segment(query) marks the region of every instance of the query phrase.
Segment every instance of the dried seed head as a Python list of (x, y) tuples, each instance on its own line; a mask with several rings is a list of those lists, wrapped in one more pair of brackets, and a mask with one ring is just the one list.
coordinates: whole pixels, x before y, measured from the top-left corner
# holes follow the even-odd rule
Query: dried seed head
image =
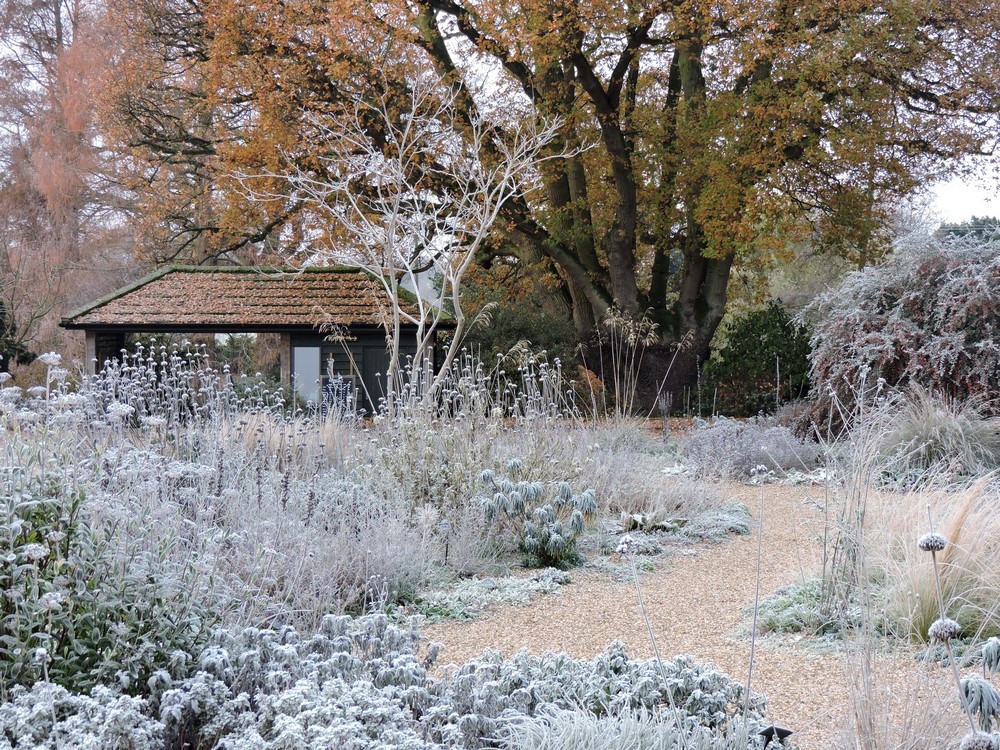
[(627, 534), (622, 537), (616, 550), (618, 554), (625, 555), (631, 554), (634, 550), (636, 546), (635, 542), (631, 536)]
[(997, 750), (997, 743), (993, 736), (989, 734), (980, 732), (967, 734), (963, 739), (960, 746), (960, 750)]
[(948, 618), (939, 618), (932, 623), (928, 630), (928, 636), (933, 641), (947, 641), (958, 636), (960, 632), (960, 625), (955, 621)]
[(943, 550), (947, 545), (947, 540), (939, 534), (933, 533), (929, 533), (922, 536), (918, 541), (918, 546), (921, 550), (929, 552), (938, 552)]

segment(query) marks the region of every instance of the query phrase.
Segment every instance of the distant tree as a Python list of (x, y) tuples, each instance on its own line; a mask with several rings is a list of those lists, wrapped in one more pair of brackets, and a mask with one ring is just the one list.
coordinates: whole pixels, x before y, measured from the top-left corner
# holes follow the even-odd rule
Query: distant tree
[(74, 0), (10, 0), (0, 5), (0, 280), (0, 297), (23, 342), (43, 337), (50, 348), (58, 338), (58, 316), (103, 286), (114, 275), (103, 273), (107, 256), (117, 256), (123, 231), (116, 196), (111, 194), (103, 177), (103, 158), (94, 124), (93, 89), (102, 67), (104, 40), (91, 3)]
[(973, 237), (983, 240), (1000, 238), (1000, 218), (992, 217), (982, 217), (972, 216), (968, 221), (955, 223), (943, 223), (938, 230), (937, 235), (943, 238), (949, 237), (954, 238)]
[[(117, 157), (116, 182), (128, 197), (143, 259), (157, 263), (174, 262), (212, 265), (222, 258), (230, 262), (274, 262), (272, 233), (280, 226), (289, 229), (298, 206), (250, 202), (236, 186), (227, 152), (239, 143), (241, 130), (253, 115), (247, 99), (222, 106), (209, 82), (211, 33), (206, 16), (211, 4), (197, 0), (108, 0), (104, 22), (117, 42), (100, 92), (101, 122), (112, 151)], [(266, 160), (242, 161), (244, 168), (263, 169), (274, 165)], [(277, 140), (269, 150), (277, 154)]]
[[(559, 123), (519, 127), (485, 159), (482, 145), (499, 125), (485, 118), (469, 122), (459, 130), (454, 123), (460, 117), (455, 96), (431, 77), (409, 81), (403, 98), (386, 82), (385, 93), (371, 99), (357, 99), (334, 120), (323, 118), (314, 123), (316, 138), (326, 144), (326, 154), (313, 158), (322, 164), (323, 178), (301, 169), (286, 173), (239, 174), (247, 194), (260, 202), (279, 200), (288, 194), (341, 234), (345, 243), (310, 250), (308, 260), (340, 264), (346, 262), (361, 266), (380, 282), (386, 294), (385, 324), (390, 343), (389, 382), (390, 397), (405, 364), (400, 359), (401, 329), (404, 324), (416, 327), (415, 362), (422, 363), (428, 357), (444, 320), (450, 325), (451, 339), (439, 355), (440, 372), (429, 386), (435, 388), (462, 346), (468, 320), (462, 300), (466, 272), (492, 235), (505, 205), (529, 191), (535, 178), (540, 154), (554, 136)], [(373, 143), (368, 132), (376, 128), (388, 147)], [(403, 304), (403, 289), (414, 290), (413, 301)], [(435, 282), (430, 289), (425, 281), (428, 277)], [(280, 192), (267, 192), (273, 184)]]

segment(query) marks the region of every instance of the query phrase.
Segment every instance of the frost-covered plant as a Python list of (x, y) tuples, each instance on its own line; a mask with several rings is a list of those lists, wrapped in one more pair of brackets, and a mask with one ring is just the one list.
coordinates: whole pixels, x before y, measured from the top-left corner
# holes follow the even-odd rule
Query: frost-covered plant
[(162, 420), (165, 426), (208, 419), (226, 409), (262, 410), (281, 409), (295, 405), (285, 403), (281, 391), (265, 388), (262, 379), (256, 388), (245, 383), (238, 389), (225, 370), (214, 367), (203, 347), (145, 346), (138, 343), (133, 351), (122, 351), (121, 357), (108, 361), (99, 373), (82, 385), (82, 390), (89, 398), (89, 408), (97, 415), (109, 415), (130, 425), (135, 425)]
[(787, 428), (776, 426), (766, 420), (757, 419), (742, 421), (720, 417), (709, 423), (697, 419), (695, 428), (685, 435), (681, 442), (683, 461), (700, 474), (746, 480), (757, 467), (762, 466), (770, 471), (783, 472), (791, 470), (808, 471), (815, 467), (821, 454), (819, 446), (797, 436)]
[(884, 481), (907, 487), (926, 479), (939, 481), (979, 475), (1000, 466), (1000, 417), (986, 417), (984, 405), (975, 399), (957, 400), (941, 393), (933, 393), (919, 386), (913, 386), (906, 395), (906, 399), (885, 414), (872, 415), (879, 420), (882, 436), (878, 448)]
[[(1000, 706), (1000, 698), (986, 680), (962, 680), (951, 642), (960, 635), (961, 625), (948, 617), (941, 582), (939, 555), (942, 551), (939, 536), (935, 531), (931, 506), (927, 505), (927, 510), (930, 532), (919, 539), (917, 546), (931, 557), (936, 597), (940, 616), (928, 628), (928, 640), (943, 643), (958, 693), (960, 704), (967, 717), (971, 732), (963, 741), (963, 745), (975, 747), (982, 746), (985, 739), (992, 739), (978, 730), (974, 716), (978, 718), (982, 732), (988, 732), (995, 713)], [(947, 537), (942, 537), (945, 541), (944, 550), (948, 549)]]
[(445, 589), (426, 592), (420, 595), (416, 605), (418, 611), (432, 621), (444, 618), (466, 620), (475, 618), (488, 607), (502, 605), (526, 604), (535, 596), (541, 594), (559, 594), (562, 586), (570, 582), (569, 574), (554, 568), (545, 568), (528, 577), (511, 576), (481, 579), (477, 578), (464, 579)]
[(814, 578), (784, 587), (762, 601), (759, 608), (758, 629), (759, 633), (805, 633), (811, 635), (820, 635), (839, 632), (845, 628), (854, 628), (860, 626), (861, 614), (854, 609), (834, 619), (822, 606), (822, 580)]
[(123, 695), (110, 687), (95, 686), (89, 694), (77, 694), (49, 682), (38, 682), (29, 689), (21, 686), (14, 689), (8, 701), (0, 704), (0, 748), (21, 748), (62, 747), (80, 750), (160, 750), (164, 748), (163, 725), (150, 715), (148, 700)]
[(596, 716), (581, 710), (552, 710), (513, 723), (502, 735), (503, 747), (508, 750), (629, 750), (636, 748), (647, 750), (745, 750), (763, 742), (738, 717), (734, 718), (732, 726), (724, 732), (714, 732), (703, 727), (691, 728), (678, 728), (671, 715), (663, 712), (624, 712), (615, 716)]
[[(462, 666), (452, 679), (455, 708), (460, 713), (473, 713), (478, 701), (480, 719), (476, 730), (480, 737), (489, 737), (496, 729), (495, 719), (512, 707), (520, 713), (533, 716), (540, 708), (583, 709), (596, 716), (617, 716), (624, 712), (640, 710), (652, 711), (668, 702), (669, 693), (688, 723), (722, 731), (744, 706), (744, 688), (710, 665), (699, 665), (686, 655), (658, 665), (655, 660), (636, 662), (629, 659), (623, 644), (615, 642), (593, 660), (574, 660), (564, 653), (535, 656), (522, 651), (506, 661), (498, 653), (489, 652), (479, 659)], [(751, 702), (751, 719), (760, 719), (765, 702), (756, 694)]]
[(981, 730), (988, 733), (992, 731), (994, 722), (1000, 719), (1000, 695), (990, 682), (976, 675), (972, 675), (961, 680), (961, 692), (966, 706), (978, 719)]
[(1000, 245), (996, 238), (927, 239), (922, 245), (896, 251), (884, 262), (847, 275), (840, 287), (821, 296), (812, 310), (816, 323), (811, 356), (813, 382), (826, 384), (844, 403), (852, 403), (850, 384), (882, 377), (890, 387), (912, 383), (959, 398), (995, 395), (997, 373), (1000, 368), (1000, 343), (996, 337), (1000, 324)]
[(147, 552), (133, 547), (129, 561), (121, 560), (106, 530), (94, 527), (94, 519), (85, 506), (85, 493), (71, 478), (53, 465), (54, 456), (39, 452), (33, 453), (8, 443), (8, 465), (0, 483), (0, 625), (0, 696), (18, 684), (31, 684), (45, 673), (52, 682), (77, 690), (100, 684), (115, 685), (129, 693), (141, 692), (152, 670), (170, 665), (172, 652), (194, 651), (204, 639), (215, 615), (200, 598), (192, 566), (159, 565)]
[(993, 636), (985, 641), (982, 645), (980, 651), (980, 657), (984, 678), (988, 672), (993, 673), (1000, 671), (1000, 638)]
[[(868, 532), (871, 541), (868, 561), (879, 581), (878, 595), (890, 629), (901, 636), (924, 642), (932, 622), (941, 616), (935, 588), (939, 582), (949, 618), (958, 622), (963, 636), (991, 637), (1000, 633), (1000, 614), (997, 610), (997, 592), (1000, 588), (1000, 552), (995, 543), (1000, 527), (997, 489), (986, 480), (973, 485), (887, 496), (883, 501), (881, 514), (873, 515)], [(924, 508), (931, 503), (940, 521), (940, 534), (922, 536), (914, 543), (914, 528), (926, 527)], [(939, 563), (936, 577), (930, 551)], [(941, 547), (942, 538), (952, 542)]]
[[(101, 705), (123, 735), (106, 747), (180, 747), (257, 748), (264, 750), (341, 747), (368, 750), (387, 748), (493, 748), (501, 734), (525, 719), (558, 711), (574, 711), (590, 717), (613, 719), (657, 712), (669, 689), (678, 703), (685, 734), (692, 737), (731, 736), (742, 731), (743, 688), (712, 667), (681, 657), (660, 667), (651, 662), (631, 661), (620, 643), (592, 660), (575, 660), (562, 653), (533, 656), (523, 652), (508, 660), (491, 651), (441, 678), (430, 674), (439, 650), (433, 645), (424, 652), (415, 623), (399, 627), (380, 614), (357, 618), (328, 616), (316, 634), (306, 638), (293, 629), (217, 631), (200, 654), (189, 656), (199, 671), (187, 679), (173, 679), (163, 672), (152, 675), (149, 701), (116, 702), (110, 692), (98, 687), (90, 697), (59, 693), (52, 699), (44, 686), (16, 694), (15, 701), (0, 709), (0, 740), (53, 745), (88, 736), (83, 729), (56, 738), (47, 715), (34, 722), (30, 718), (55, 706), (60, 727), (81, 727), (85, 721), (98, 718)], [(762, 699), (755, 696), (749, 720), (751, 737), (761, 721)], [(149, 738), (162, 738), (162, 744), (149, 745)], [(96, 735), (100, 726), (86, 730)]]
[(412, 367), (403, 387), (381, 414), (377, 414), (367, 435), (374, 449), (372, 457), (380, 475), (391, 480), (385, 492), (402, 493), (415, 504), (431, 503), (443, 510), (459, 507), (478, 490), (478, 475), (485, 469), (500, 470), (510, 456), (503, 453), (507, 443), (521, 443), (516, 449), (523, 451), (537, 441), (546, 445), (564, 422), (575, 423), (579, 416), (567, 392), (559, 362), (553, 365), (532, 356), (507, 370), (498, 365), (491, 369), (467, 353), (458, 359), (452, 372), (439, 381), (437, 398), (428, 402), (422, 389), (423, 377), (421, 368)]
[(505, 533), (512, 533), (517, 540), (518, 549), (524, 553), (528, 565), (559, 567), (578, 564), (581, 558), (576, 546), (577, 537), (582, 534), (587, 524), (597, 515), (597, 505), (593, 489), (576, 494), (567, 482), (560, 482), (548, 487), (542, 482), (524, 479), (524, 461), (513, 459), (506, 465), (506, 476), (499, 476), (489, 470), (480, 473), (480, 481), (485, 492), (479, 499), (485, 509), (487, 521), (494, 524)]
[(707, 510), (697, 515), (680, 529), (681, 536), (689, 540), (698, 541), (716, 541), (726, 538), (729, 534), (746, 535), (750, 534), (750, 524), (752, 516), (747, 505), (743, 503), (731, 503), (716, 508)]

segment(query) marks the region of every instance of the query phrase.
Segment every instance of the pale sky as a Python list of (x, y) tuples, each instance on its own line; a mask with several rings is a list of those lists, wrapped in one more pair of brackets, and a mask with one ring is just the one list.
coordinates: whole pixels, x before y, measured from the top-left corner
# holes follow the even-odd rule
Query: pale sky
[(977, 179), (965, 179), (957, 177), (941, 182), (932, 187), (929, 204), (932, 211), (938, 215), (941, 220), (948, 223), (965, 221), (974, 216), (1000, 217), (1000, 185), (995, 177), (984, 176)]

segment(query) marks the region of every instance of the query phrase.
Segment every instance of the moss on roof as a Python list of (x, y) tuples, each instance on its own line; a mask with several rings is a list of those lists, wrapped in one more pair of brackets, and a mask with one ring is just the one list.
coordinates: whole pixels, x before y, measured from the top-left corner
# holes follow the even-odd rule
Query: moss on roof
[[(347, 326), (382, 326), (391, 314), (388, 295), (376, 277), (361, 269), (348, 267), (312, 268), (299, 271), (242, 267), (169, 266), (120, 289), (63, 318), (61, 325), (67, 328), (118, 328), (135, 330), (165, 328), (200, 330), (308, 328), (324, 323)], [(415, 297), (400, 289), (400, 298), (409, 312), (415, 312)]]

